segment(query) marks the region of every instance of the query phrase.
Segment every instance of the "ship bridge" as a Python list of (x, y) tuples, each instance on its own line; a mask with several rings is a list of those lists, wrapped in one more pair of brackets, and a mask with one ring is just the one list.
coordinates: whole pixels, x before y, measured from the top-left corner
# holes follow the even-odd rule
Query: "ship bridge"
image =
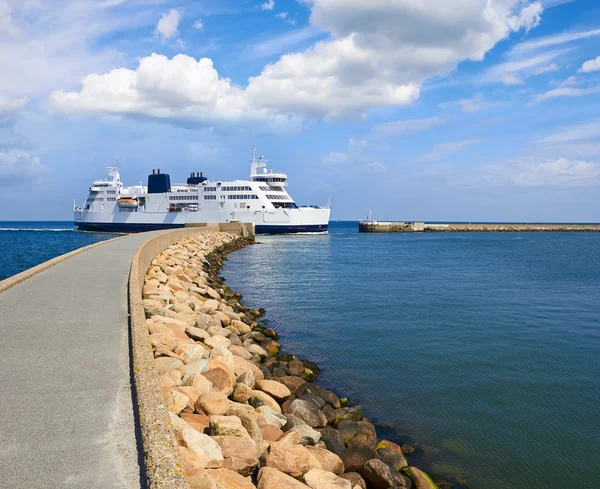
[(254, 182), (263, 182), (270, 186), (279, 187), (287, 187), (287, 175), (280, 171), (275, 171), (267, 169), (267, 164), (268, 160), (264, 159), (262, 156), (256, 159), (255, 147), (253, 147), (253, 152), (251, 160), (251, 169), (250, 180)]

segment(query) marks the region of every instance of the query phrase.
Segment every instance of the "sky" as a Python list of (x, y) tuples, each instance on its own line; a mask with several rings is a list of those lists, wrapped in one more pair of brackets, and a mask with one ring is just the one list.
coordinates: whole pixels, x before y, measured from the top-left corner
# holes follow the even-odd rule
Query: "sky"
[(446, 221), (600, 222), (600, 2), (593, 0), (223, 0), (0, 0), (0, 220), (72, 220), (73, 199), (81, 205), (91, 185), (118, 156), (125, 185), (140, 184), (155, 167), (171, 174), (171, 180), (182, 182), (191, 171), (201, 171), (212, 180), (248, 179), (252, 146), (269, 160), (269, 166), (289, 174), (288, 190), (299, 205), (331, 204), (331, 220), (356, 220), (372, 211), (374, 219)]

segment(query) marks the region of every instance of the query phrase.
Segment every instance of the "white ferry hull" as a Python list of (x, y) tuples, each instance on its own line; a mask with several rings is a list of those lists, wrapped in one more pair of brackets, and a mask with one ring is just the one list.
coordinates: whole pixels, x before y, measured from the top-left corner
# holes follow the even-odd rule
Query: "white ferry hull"
[(254, 223), (256, 234), (275, 234), (314, 233), (327, 232), (330, 210), (314, 208), (300, 208), (296, 209), (279, 209), (274, 212), (241, 213), (228, 217), (205, 215), (201, 212), (119, 212), (117, 208), (110, 212), (75, 212), (74, 223), (78, 229), (86, 231), (131, 233), (155, 230), (180, 228), (198, 223), (226, 222), (234, 220)]

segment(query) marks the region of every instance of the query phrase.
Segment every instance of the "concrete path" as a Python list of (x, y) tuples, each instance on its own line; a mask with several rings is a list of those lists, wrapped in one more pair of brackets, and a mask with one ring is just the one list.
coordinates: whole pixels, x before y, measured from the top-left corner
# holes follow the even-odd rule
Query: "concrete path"
[(138, 247), (160, 231), (130, 236), (83, 252), (51, 268), (0, 294), (0, 487), (13, 489), (62, 488), (140, 488), (140, 475), (132, 406), (128, 340), (127, 285), (130, 263)]

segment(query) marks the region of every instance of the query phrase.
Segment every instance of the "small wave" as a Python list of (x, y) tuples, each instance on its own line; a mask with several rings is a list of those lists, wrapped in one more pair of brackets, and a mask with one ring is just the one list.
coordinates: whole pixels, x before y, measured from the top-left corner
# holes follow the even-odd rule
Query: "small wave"
[(0, 231), (20, 231), (43, 232), (70, 232), (77, 230), (74, 228), (21, 228), (1, 227)]

